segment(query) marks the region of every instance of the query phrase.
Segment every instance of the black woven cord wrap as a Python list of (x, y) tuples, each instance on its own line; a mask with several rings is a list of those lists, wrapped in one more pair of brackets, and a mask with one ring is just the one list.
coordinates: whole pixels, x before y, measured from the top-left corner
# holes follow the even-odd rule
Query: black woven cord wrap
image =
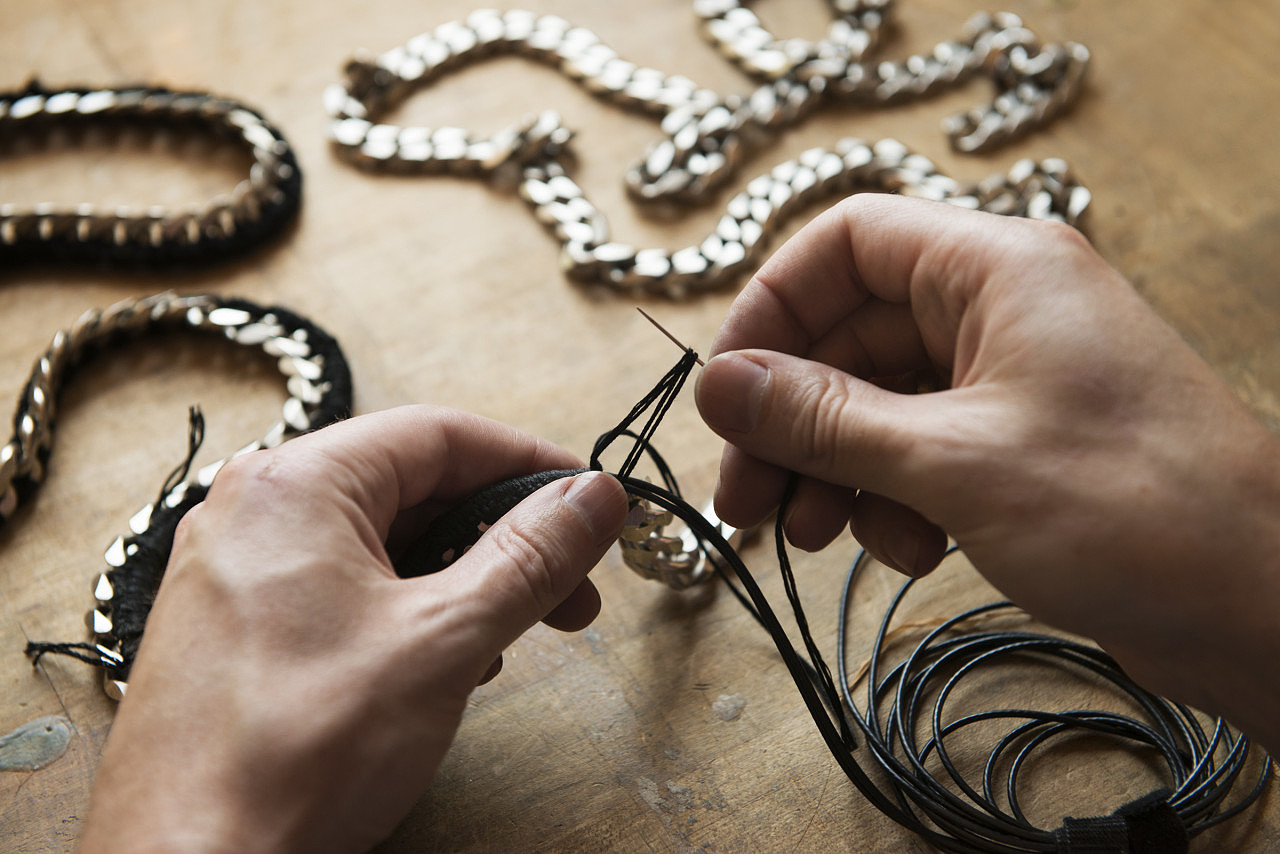
[[(63, 655), (102, 667), (110, 679), (126, 682), (144, 631), (146, 621), (167, 566), (177, 526), (190, 509), (205, 499), (209, 482), (188, 477), (204, 436), (204, 420), (197, 406), (190, 409), (187, 455), (165, 481), (155, 502), (147, 507), (145, 528), (118, 540), (120, 560), (104, 573), (112, 593), (96, 607), (110, 622), (107, 648), (100, 637), (91, 643), (28, 642), (25, 653), (37, 664), (47, 654)], [(254, 346), (276, 340), (289, 340), (306, 346), (311, 365), (320, 371), (306, 404), (305, 428), (294, 421), (285, 437), (319, 429), (351, 415), (353, 387), (350, 369), (336, 339), (305, 317), (279, 306), (262, 306), (244, 299), (192, 297), (200, 302), (188, 312), (162, 312), (178, 296), (162, 295), (141, 301), (135, 315), (121, 309), (114, 317), (141, 318), (139, 328), (129, 329), (137, 335), (151, 326), (193, 330), (202, 335), (215, 334), (242, 345)], [(242, 326), (256, 328), (264, 323), (288, 339), (264, 338), (255, 333), (239, 340), (228, 326), (185, 326), (226, 308), (247, 314)], [(27, 497), (38, 484), (40, 477), (14, 481), (20, 496)], [(83, 346), (97, 351), (119, 339), (117, 335), (105, 335)], [(48, 393), (54, 395), (69, 376), (70, 368)], [(45, 462), (51, 447), (47, 443), (37, 450)], [(20, 425), (25, 410), (20, 404), (14, 423)], [(289, 358), (267, 348), (268, 353), (286, 363)], [(258, 441), (245, 449), (263, 445)], [(198, 320), (191, 320), (193, 310)]]
[(157, 507), (147, 531), (125, 540), (129, 555), (124, 565), (110, 574), (116, 591), (112, 616), (123, 662), (118, 666), (110, 669), (116, 678), (127, 680), (144, 632), (146, 622), (168, 563), (177, 526), (189, 510), (204, 500), (207, 490), (196, 487), (188, 489), (182, 501), (174, 507)]
[(464, 554), (487, 529), (534, 491), (556, 480), (582, 473), (588, 469), (570, 469), (545, 471), (517, 477), (483, 488), (434, 519), (421, 536), (407, 547), (394, 563), (399, 576), (409, 578), (440, 571)]
[(1187, 854), (1189, 839), (1185, 824), (1170, 803), (1171, 790), (1166, 788), (1155, 791), (1120, 808), (1110, 815), (1087, 818), (1065, 818), (1061, 827), (1055, 831), (1056, 854)]
[(145, 624), (166, 568), (178, 524), (187, 512), (206, 498), (207, 488), (191, 485), (185, 490), (181, 501), (171, 506), (163, 501), (171, 490), (184, 480), (203, 441), (204, 418), (196, 406), (190, 409), (190, 436), (187, 456), (164, 483), (146, 531), (124, 539), (125, 562), (111, 574), (115, 592), (112, 611), (114, 630), (122, 660), (117, 662), (102, 658), (93, 644), (30, 641), (24, 651), (36, 664), (47, 653), (67, 655), (104, 668), (115, 678), (127, 680), (145, 629)]

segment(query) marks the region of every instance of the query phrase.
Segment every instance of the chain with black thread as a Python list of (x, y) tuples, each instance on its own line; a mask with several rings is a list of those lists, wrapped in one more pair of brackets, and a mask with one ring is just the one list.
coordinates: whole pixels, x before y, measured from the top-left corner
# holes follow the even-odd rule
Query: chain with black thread
[(213, 263), (245, 253), (274, 236), (296, 217), (301, 199), (301, 173), (292, 148), (280, 131), (257, 111), (237, 101), (201, 92), (178, 91), (152, 86), (113, 88), (72, 87), (48, 90), (33, 80), (23, 91), (0, 93), (0, 140), (49, 132), (72, 133), (93, 128), (138, 125), (162, 132), (175, 131), (208, 134), (243, 148), (253, 161), (247, 176), (228, 192), (206, 202), (176, 209), (162, 206), (104, 208), (85, 203), (66, 209), (46, 202), (25, 210), (12, 203), (0, 203), (0, 264), (50, 260), (103, 264), (180, 265)]
[(58, 396), (79, 362), (119, 341), (168, 330), (219, 336), (234, 344), (256, 348), (275, 361), (289, 391), (279, 419), (257, 440), (187, 476), (195, 454), (203, 438), (203, 418), (192, 410), (188, 454), (183, 464), (168, 478), (155, 502), (145, 506), (129, 520), (130, 532), (116, 539), (104, 554), (107, 566), (92, 585), (95, 605), (85, 619), (92, 638), (88, 643), (30, 643), (26, 651), (36, 662), (47, 653), (67, 655), (103, 668), (105, 692), (115, 700), (124, 696), (129, 673), (150, 607), (167, 562), (176, 526), (184, 514), (203, 499), (218, 470), (233, 457), (272, 446), (350, 415), (352, 405), (352, 382), (348, 365), (336, 340), (314, 323), (288, 310), (220, 296), (163, 294), (122, 301), (108, 308), (86, 312), (70, 328), (57, 332), (46, 351), (37, 359), (14, 413), (14, 434), (0, 450), (0, 525), (9, 521), (21, 506), (29, 501), (44, 478), (53, 446)]
[[(191, 465), (204, 437), (203, 416), (192, 409), (187, 457), (166, 480), (156, 500), (131, 516), (129, 533), (116, 538), (103, 555), (108, 567), (93, 582), (94, 607), (85, 616), (90, 642), (31, 642), (26, 651), (36, 664), (46, 653), (68, 656), (102, 668), (104, 691), (119, 701), (127, 691), (129, 674), (182, 517), (205, 497), (214, 478), (229, 459), (280, 443), (350, 415), (353, 380), (337, 341), (309, 320), (280, 307), (263, 307), (244, 300), (208, 295), (184, 296), (166, 293), (86, 312), (68, 329), (59, 331), (34, 366), (14, 413), (12, 438), (0, 448), (0, 526), (6, 523), (32, 498), (46, 474), (53, 447), (58, 396), (80, 361), (118, 342), (165, 330), (214, 333), (238, 345), (256, 347), (275, 360), (289, 390), (279, 419), (263, 437), (192, 473)], [(462, 555), (482, 532), (536, 487), (571, 472), (543, 472), (474, 497), (440, 517), (395, 563), (405, 577), (435, 571)], [(664, 532), (673, 517), (633, 497), (633, 508), (621, 542), (627, 564), (642, 575), (681, 590), (707, 578), (712, 568), (688, 531), (673, 536)], [(727, 538), (737, 538), (740, 533), (721, 525), (716, 528)], [(665, 390), (667, 407), (680, 388)], [(628, 473), (639, 459), (630, 459), (621, 470)], [(674, 487), (674, 479), (664, 467), (665, 481)]]
[[(897, 665), (884, 669), (892, 641), (891, 625), (913, 581), (906, 581), (885, 611), (871, 654), (865, 708), (859, 709), (852, 690), (860, 676), (849, 673), (848, 622), (856, 576), (867, 563), (867, 552), (859, 549), (843, 587), (836, 636), (836, 669), (829, 668), (810, 630), (788, 555), (783, 522), (796, 482), (793, 478), (774, 522), (775, 548), (786, 594), (804, 647), (799, 651), (723, 528), (683, 499), (669, 467), (651, 444), (657, 426), (697, 360), (690, 349), (619, 424), (599, 438), (592, 453), (591, 468), (602, 469), (601, 456), (615, 440), (634, 441), (616, 475), (643, 516), (683, 521), (707, 565), (770, 636), (830, 753), (854, 786), (882, 813), (942, 851), (974, 854), (1185, 854), (1193, 837), (1244, 812), (1258, 800), (1273, 770), (1270, 756), (1257, 757), (1249, 740), (1220, 719), (1210, 720), (1181, 704), (1162, 699), (1133, 682), (1113, 659), (1097, 647), (1059, 636), (998, 627), (983, 621), (994, 614), (1027, 616), (1009, 602), (993, 602), (942, 621)], [(1065, 817), (1057, 828), (1038, 828), (1027, 818), (1019, 803), (1020, 774), (1053, 745), (1084, 735), (1099, 737), (1139, 754), (1154, 754), (1163, 762), (1170, 784), (1123, 805), (1107, 816)], [(1055, 686), (1078, 676), (1140, 711), (1131, 716), (1099, 708), (1050, 712), (1024, 708), (993, 708), (948, 719), (947, 705), (988, 668), (1006, 667), (1012, 660), (1041, 667)], [(413, 562), (428, 553), (438, 556), (444, 543), (457, 551), (434, 566), (398, 566), (402, 574), (436, 571), (462, 552), (456, 538), (463, 527), (473, 542), (501, 513), (493, 502), (509, 509), (532, 490), (580, 469), (504, 481), (480, 492), (490, 517), (465, 500), (445, 530), (428, 530)], [(1011, 728), (996, 742), (973, 783), (962, 771), (969, 763), (947, 748), (975, 725), (1008, 720)], [(662, 485), (635, 477), (631, 470), (645, 453), (661, 474)], [(1252, 763), (1259, 769), (1254, 785), (1231, 801), (1231, 794)], [(639, 433), (629, 429), (647, 410), (649, 418)], [(985, 685), (968, 690), (994, 703)]]
[(357, 56), (345, 66), (345, 82), (328, 87), (324, 95), (333, 146), (339, 155), (365, 169), (478, 176), (518, 185), (521, 196), (561, 244), (561, 265), (570, 279), (629, 293), (677, 297), (726, 286), (750, 270), (785, 216), (825, 195), (867, 191), (901, 193), (989, 211), (1077, 223), (1091, 198), (1062, 159), (1020, 160), (1007, 172), (967, 186), (938, 172), (934, 164), (896, 140), (843, 139), (830, 148), (813, 148), (751, 180), (730, 202), (711, 235), (683, 249), (639, 248), (612, 240), (606, 217), (587, 199), (565, 164), (572, 132), (549, 110), (484, 138), (460, 127), (403, 127), (376, 120), (407, 97), (467, 65), (497, 54), (516, 54), (549, 64), (602, 100), (658, 117), (664, 134), (626, 174), (626, 188), (636, 200), (696, 202), (731, 178), (744, 156), (823, 105), (887, 105), (932, 96), (985, 73), (997, 89), (992, 101), (944, 122), (952, 147), (961, 152), (987, 151), (1056, 118), (1077, 98), (1089, 60), (1088, 50), (1077, 43), (1044, 44), (1011, 13), (978, 14), (969, 20), (960, 36), (897, 63), (871, 59), (886, 22), (891, 0), (833, 0), (836, 16), (824, 40), (776, 39), (739, 0), (697, 0), (694, 5), (709, 40), (760, 84), (752, 93), (722, 95), (689, 79), (624, 61), (592, 32), (556, 16), (523, 11), (477, 10), (464, 20), (446, 23), (378, 56)]
[[(438, 516), (395, 560), (396, 572), (406, 578), (440, 571), (458, 559), (483, 533), (531, 492), (555, 480), (581, 473), (589, 469), (550, 470), (518, 477), (484, 488)], [(657, 509), (641, 495), (629, 491), (630, 511), (618, 541), (624, 564), (643, 578), (660, 582), (674, 590), (683, 590), (712, 579), (718, 553), (706, 549), (690, 527), (669, 530), (676, 520), (670, 510)], [(680, 498), (680, 491), (675, 476), (663, 458), (654, 451), (649, 440), (682, 387), (698, 356), (690, 351), (632, 409), (618, 427), (598, 438), (590, 458), (590, 469), (603, 470), (602, 454), (620, 437), (635, 441), (626, 457), (613, 473), (621, 479), (629, 478), (647, 452), (668, 493)], [(721, 522), (708, 504), (698, 515), (726, 541), (738, 546), (748, 533)], [(647, 422), (639, 434), (629, 430), (630, 424), (651, 409)]]

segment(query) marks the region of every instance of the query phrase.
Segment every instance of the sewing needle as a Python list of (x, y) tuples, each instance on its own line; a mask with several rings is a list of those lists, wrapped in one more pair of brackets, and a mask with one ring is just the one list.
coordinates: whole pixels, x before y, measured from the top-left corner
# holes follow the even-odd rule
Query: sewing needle
[[(665, 328), (651, 316), (641, 308), (637, 306), (637, 311), (641, 314), (670, 340), (683, 350), (688, 350), (690, 349)], [(695, 355), (695, 361), (701, 367), (706, 367), (701, 358)]]

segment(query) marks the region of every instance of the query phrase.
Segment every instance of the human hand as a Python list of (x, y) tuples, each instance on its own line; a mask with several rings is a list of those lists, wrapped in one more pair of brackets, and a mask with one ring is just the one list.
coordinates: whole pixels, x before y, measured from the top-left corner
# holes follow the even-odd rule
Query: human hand
[[(812, 550), (825, 546), (846, 524), (873, 555), (909, 574), (922, 575), (937, 565), (950, 534), (982, 573), (1013, 600), (1048, 622), (1094, 637), (1149, 686), (1224, 715), (1280, 749), (1280, 693), (1266, 677), (1280, 653), (1273, 608), (1280, 599), (1280, 447), (1215, 374), (1073, 230), (1063, 225), (1000, 217), (899, 197), (861, 195), (847, 199), (804, 228), (765, 265), (734, 302), (696, 387), (702, 417), (726, 440), (716, 510), (729, 524), (751, 525), (777, 506), (790, 470), (802, 475), (784, 525), (793, 544)], [(950, 387), (931, 394), (900, 394), (869, 381), (937, 368)]]
[(599, 596), (586, 576), (620, 531), (628, 506), (621, 485), (603, 472), (556, 481), (523, 501), (447, 570), (417, 579), (397, 578), (383, 542), (411, 537), (424, 520), (482, 486), (522, 473), (579, 466), (572, 454), (476, 415), (422, 406), (367, 415), (232, 461), (219, 473), (206, 501), (185, 517), (97, 775), (83, 851), (363, 851), (388, 834), (429, 784), (459, 725), (469, 693), (495, 671), (503, 649), (539, 620), (568, 631), (586, 627), (599, 611)]

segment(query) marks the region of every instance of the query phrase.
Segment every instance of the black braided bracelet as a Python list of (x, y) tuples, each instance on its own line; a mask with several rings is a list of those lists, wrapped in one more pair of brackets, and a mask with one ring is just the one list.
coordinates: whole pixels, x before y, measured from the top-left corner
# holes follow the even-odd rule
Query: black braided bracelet
[[(124, 337), (165, 329), (213, 333), (239, 345), (256, 347), (275, 360), (289, 391), (279, 420), (261, 437), (235, 452), (234, 456), (277, 444), (350, 415), (352, 404), (352, 382), (348, 365), (336, 340), (314, 323), (286, 309), (212, 295), (181, 296), (167, 293), (136, 300), (127, 300), (105, 310), (88, 312), (71, 328), (56, 334), (49, 348), (37, 361), (14, 414), (14, 435), (0, 450), (0, 523), (7, 521), (42, 481), (54, 438), (53, 414), (57, 396), (77, 362), (90, 350), (99, 350)], [(166, 481), (156, 501), (135, 514), (130, 521), (131, 532), (116, 539), (105, 553), (108, 567), (94, 582), (95, 607), (86, 619), (93, 638), (89, 643), (30, 643), (26, 650), (35, 663), (46, 653), (68, 655), (104, 668), (107, 695), (121, 698), (144, 626), (167, 562), (176, 526), (186, 512), (202, 500), (216, 473), (229, 457), (201, 468), (188, 478), (191, 462), (203, 437), (203, 420), (194, 410), (187, 458)]]
[(225, 138), (245, 149), (253, 161), (249, 174), (231, 192), (190, 208), (103, 209), (84, 204), (65, 209), (45, 204), (23, 210), (12, 204), (0, 204), (0, 266), (37, 261), (154, 266), (203, 265), (245, 255), (279, 233), (297, 216), (301, 198), (302, 175), (292, 148), (281, 132), (257, 111), (237, 101), (200, 92), (178, 91), (152, 86), (105, 88), (71, 87), (51, 91), (33, 80), (23, 91), (0, 93), (0, 138), (55, 128), (61, 131), (92, 126), (141, 125), (145, 127), (184, 128)]

